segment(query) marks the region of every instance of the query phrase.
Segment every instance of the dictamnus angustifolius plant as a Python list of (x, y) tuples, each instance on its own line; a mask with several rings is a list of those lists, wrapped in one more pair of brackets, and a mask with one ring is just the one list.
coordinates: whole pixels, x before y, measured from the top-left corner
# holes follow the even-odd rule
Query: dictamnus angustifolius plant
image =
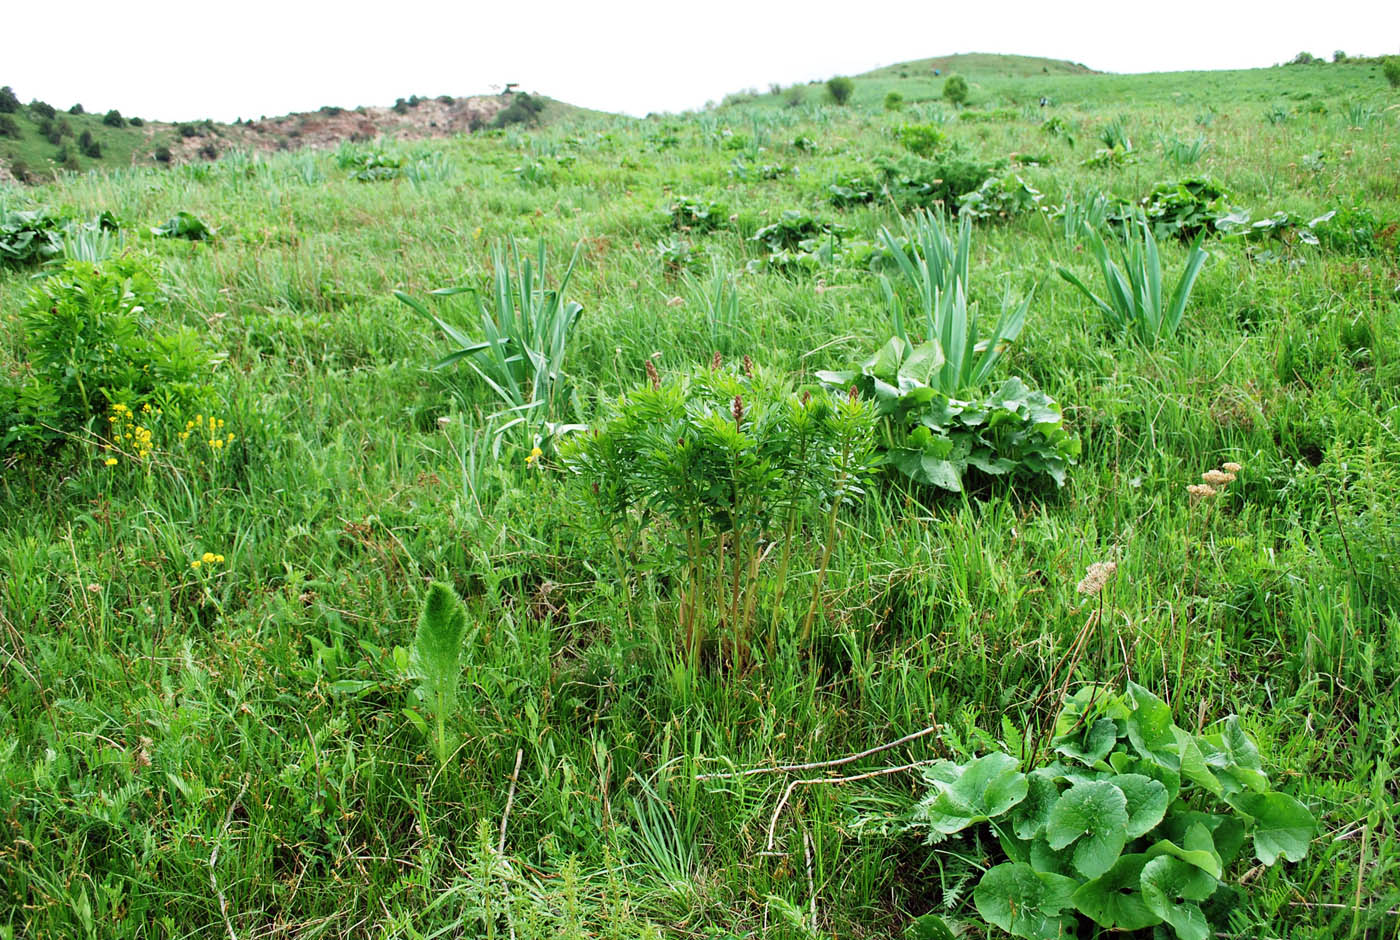
[(568, 437), (560, 451), (577, 481), (586, 519), (597, 528), (614, 559), (620, 584), (629, 584), (638, 570), (666, 576), (673, 588), (683, 640), (694, 658), (711, 638), (729, 644), (731, 661), (740, 666), (748, 656), (762, 602), (767, 602), (768, 649), (777, 648), (781, 624), (789, 617), (784, 604), (793, 554), (810, 540), (818, 554), (798, 637), (803, 645), (810, 638), (833, 546), (839, 536), (837, 513), (861, 494), (869, 463), (874, 413), (860, 397), (814, 389), (794, 391), (786, 378), (754, 367), (746, 356), (740, 365), (722, 365), (718, 353), (710, 366), (663, 379), (648, 361), (648, 383), (627, 392), (588, 430)]
[(1190, 733), (1174, 723), (1170, 707), (1147, 689), (1130, 681), (1122, 693), (1103, 686), (1084, 687), (1065, 701), (1046, 752), (1020, 756), (996, 750), (961, 764), (941, 760), (925, 771), (930, 791), (911, 813), (908, 826), (950, 859), (961, 854), (944, 841), (978, 827), (990, 830), (993, 841), (980, 844), (997, 861), (982, 874), (972, 894), (976, 912), (983, 920), (1017, 936), (1036, 940), (1093, 935), (1092, 924), (1110, 931), (1135, 931), (1158, 927), (1181, 940), (1205, 940), (1227, 926), (1226, 917), (1240, 890), (1227, 882), (1232, 866), (1251, 864), (1273, 865), (1281, 857), (1294, 862), (1304, 858), (1317, 825), (1309, 809), (1293, 797), (1272, 789), (1256, 745), (1232, 716), (1205, 734)]
[(1060, 485), (1079, 454), (1080, 441), (1065, 430), (1059, 408), (1052, 399), (1012, 376), (993, 385), (997, 364), (1023, 327), (1031, 299), (1004, 301), (998, 320), (988, 324), (968, 300), (971, 218), (961, 217), (955, 239), (940, 216), (923, 212), (904, 224), (903, 236), (881, 231), (886, 257), (892, 258), (899, 278), (881, 277), (894, 335), (871, 357), (854, 369), (818, 372), (818, 378), (834, 390), (853, 388), (873, 404), (880, 421), (878, 444), (885, 467), (915, 482), (961, 492), (970, 470), (995, 478), (1016, 474), (1032, 477), (1048, 476)]

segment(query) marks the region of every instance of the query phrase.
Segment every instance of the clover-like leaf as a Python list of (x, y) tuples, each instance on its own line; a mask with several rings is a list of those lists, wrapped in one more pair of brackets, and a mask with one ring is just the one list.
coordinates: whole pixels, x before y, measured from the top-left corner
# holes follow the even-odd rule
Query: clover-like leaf
[(1166, 787), (1157, 780), (1142, 774), (1117, 774), (1108, 781), (1123, 791), (1127, 802), (1128, 820), (1126, 831), (1128, 838), (1136, 838), (1149, 832), (1164, 818), (1169, 801)]
[(990, 869), (982, 878), (974, 891), (974, 903), (980, 915), (987, 921), (1016, 936), (1038, 940), (1054, 940), (1062, 935), (1060, 912), (1071, 905), (1076, 884), (1073, 879), (1057, 875), (1036, 872), (1031, 866), (1021, 863), (1005, 863)]
[(1075, 892), (1073, 900), (1077, 909), (1103, 927), (1125, 930), (1138, 930), (1161, 922), (1162, 918), (1149, 909), (1141, 892), (1141, 872), (1151, 858), (1145, 854), (1131, 854), (1120, 857), (1110, 869), (1098, 878), (1084, 883)]
[(1026, 776), (1017, 769), (1019, 762), (1005, 753), (993, 752), (969, 762), (952, 782), (935, 782), (938, 792), (921, 806), (921, 810), (931, 829), (945, 835), (955, 833), (977, 822), (982, 822), (1001, 815), (1025, 799), (1028, 791)]
[(1256, 856), (1264, 865), (1272, 865), (1280, 855), (1293, 862), (1301, 861), (1305, 857), (1316, 826), (1315, 818), (1304, 805), (1289, 795), (1277, 792), (1263, 793), (1244, 793), (1231, 798), (1231, 805), (1241, 812), (1254, 818), (1253, 836)]
[(1097, 878), (1113, 865), (1126, 843), (1126, 831), (1129, 818), (1126, 797), (1122, 790), (1107, 781), (1093, 781), (1074, 784), (1064, 793), (1051, 809), (1047, 822), (1046, 833), (1050, 848), (1058, 850), (1074, 845), (1073, 862), (1075, 869), (1086, 878)]
[(1143, 868), (1141, 877), (1142, 895), (1148, 909), (1171, 925), (1180, 940), (1207, 940), (1210, 934), (1207, 922), (1198, 902), (1205, 900), (1213, 894), (1219, 882), (1201, 869), (1173, 857), (1164, 855), (1150, 860)]

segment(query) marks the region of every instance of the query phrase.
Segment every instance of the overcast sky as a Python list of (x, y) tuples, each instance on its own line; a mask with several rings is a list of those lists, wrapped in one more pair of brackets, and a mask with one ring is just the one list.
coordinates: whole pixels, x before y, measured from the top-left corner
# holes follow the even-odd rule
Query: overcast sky
[(1281, 62), (1304, 50), (1328, 58), (1337, 48), (1354, 55), (1400, 54), (1400, 1), (1146, 2), (1099, 0), (1073, 3), (917, 0), (779, 2), (720, 0), (621, 2), (430, 2), (415, 0), (319, 2), (252, 0), (237, 3), (68, 0), (61, 4), (3, 0), (6, 38), (0, 58), (0, 85), (11, 84), (19, 97), (167, 120), (269, 116), (327, 105), (391, 104), (397, 96), (487, 93), (507, 81), (582, 106), (634, 114), (695, 108), (734, 90), (850, 74), (910, 59), (974, 50), (1070, 59), (1100, 70), (1120, 72), (1259, 67)]

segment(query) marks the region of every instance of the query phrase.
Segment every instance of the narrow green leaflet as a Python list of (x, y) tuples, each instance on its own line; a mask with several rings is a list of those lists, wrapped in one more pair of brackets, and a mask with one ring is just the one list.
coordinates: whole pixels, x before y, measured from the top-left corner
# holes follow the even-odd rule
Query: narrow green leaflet
[(1086, 878), (1097, 878), (1113, 865), (1126, 843), (1126, 831), (1129, 818), (1126, 797), (1121, 789), (1106, 781), (1076, 783), (1066, 791), (1051, 809), (1046, 830), (1049, 847), (1058, 850), (1074, 845), (1073, 862), (1075, 869)]
[(1140, 890), (1142, 869), (1151, 860), (1147, 854), (1131, 854), (1123, 856), (1106, 872), (1098, 878), (1084, 883), (1074, 892), (1073, 901), (1077, 909), (1102, 927), (1126, 930), (1138, 930), (1161, 922), (1162, 918), (1150, 910)]
[(974, 892), (974, 903), (979, 913), (985, 920), (1016, 936), (1036, 940), (1053, 940), (1063, 935), (1060, 912), (1071, 905), (1076, 883), (1072, 879), (1057, 875), (1037, 872), (1028, 865), (1020, 863), (1006, 863), (990, 869), (979, 882)]
[(1001, 815), (1025, 799), (1028, 791), (1026, 776), (1018, 771), (1019, 762), (1008, 754), (993, 752), (969, 762), (954, 781), (947, 783), (935, 783), (938, 792), (921, 807), (929, 826), (936, 832), (946, 835), (960, 831), (970, 825)]
[(1293, 862), (1301, 861), (1305, 856), (1316, 827), (1315, 818), (1304, 805), (1289, 795), (1277, 792), (1240, 794), (1231, 799), (1231, 804), (1241, 812), (1255, 819), (1253, 833), (1256, 857), (1266, 865), (1273, 865), (1280, 855)]

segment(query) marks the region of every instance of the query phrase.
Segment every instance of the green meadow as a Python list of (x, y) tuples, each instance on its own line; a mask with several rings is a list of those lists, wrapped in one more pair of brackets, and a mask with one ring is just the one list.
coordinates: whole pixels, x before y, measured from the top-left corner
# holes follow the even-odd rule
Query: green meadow
[[(0, 194), (0, 938), (384, 937), (615, 938), (1271, 937), (1394, 937), (1400, 928), (1400, 98), (1371, 62), (1132, 76), (1088, 74), (1051, 61), (956, 57), (859, 75), (844, 107), (817, 84), (735, 96), (709, 111), (644, 119), (598, 116), (443, 138), (78, 173)], [(1199, 266), (1177, 325), (1122, 321), (1099, 257), (1151, 275), (1144, 238), (1161, 267), (1159, 309), (1192, 265)], [(954, 245), (969, 224), (965, 272), (921, 294), (940, 235)], [(491, 339), (514, 304), (544, 318), (540, 343)], [(1163, 795), (1152, 828), (1124, 777)], [(969, 80), (966, 106), (942, 100), (950, 68)], [(953, 376), (934, 364), (977, 353), (986, 364)], [(924, 333), (931, 318), (980, 330)], [(1085, 882), (1123, 899), (1085, 902)], [(1033, 797), (1065, 804), (1031, 816)]]

